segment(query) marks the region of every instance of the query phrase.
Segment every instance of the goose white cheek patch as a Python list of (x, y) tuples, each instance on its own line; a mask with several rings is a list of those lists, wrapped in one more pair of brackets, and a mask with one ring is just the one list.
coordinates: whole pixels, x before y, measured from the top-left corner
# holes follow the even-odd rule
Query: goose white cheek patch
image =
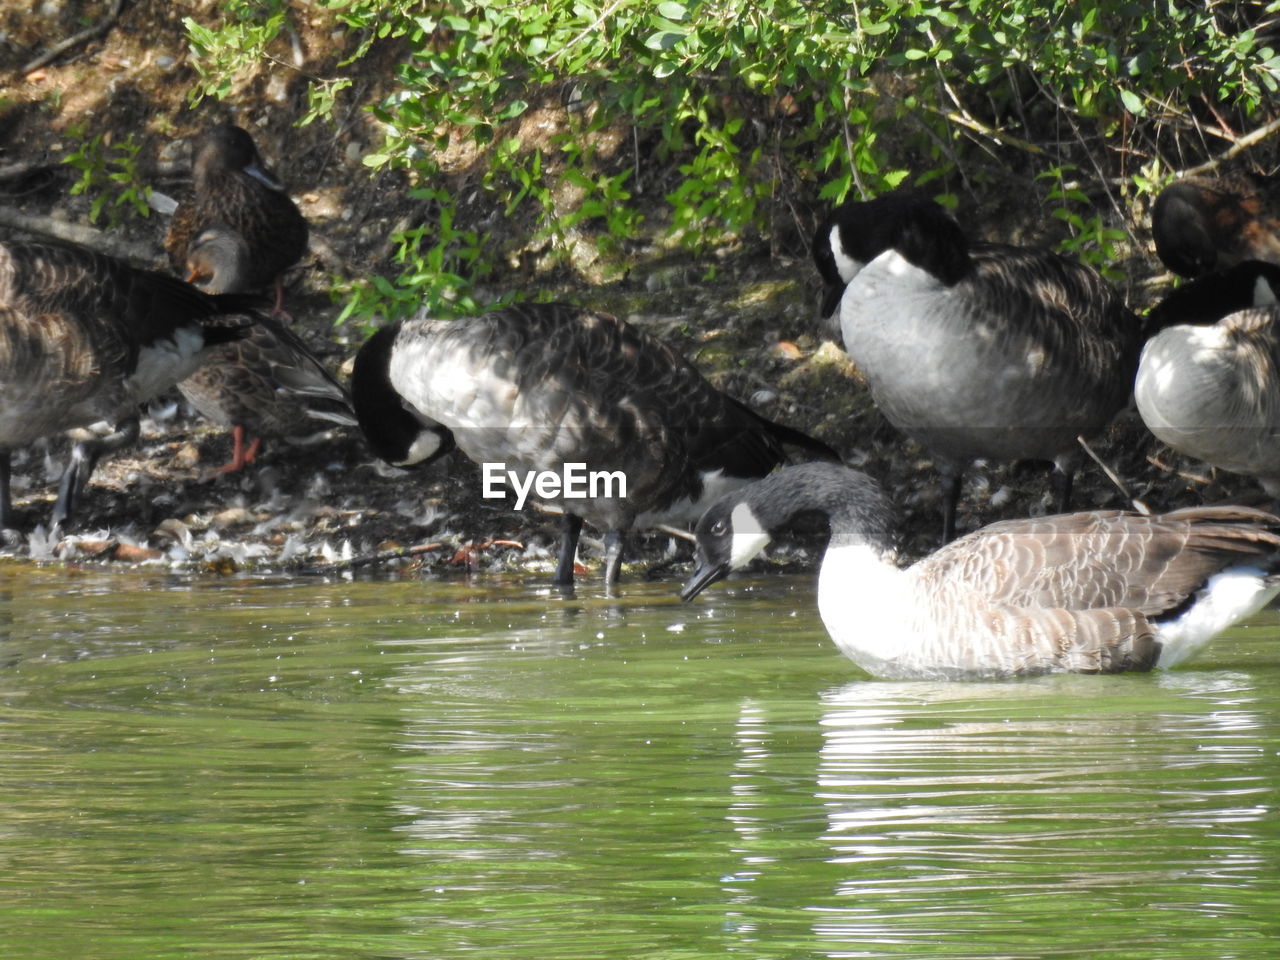
[(732, 545), (730, 557), (730, 568), (739, 569), (760, 553), (770, 541), (768, 533), (764, 531), (747, 503), (740, 503), (731, 513), (732, 535)]

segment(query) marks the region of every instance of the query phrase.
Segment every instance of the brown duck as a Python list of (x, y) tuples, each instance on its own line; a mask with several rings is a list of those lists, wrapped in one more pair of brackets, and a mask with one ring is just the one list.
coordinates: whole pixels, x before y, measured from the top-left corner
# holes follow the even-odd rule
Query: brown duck
[(196, 141), (193, 163), (193, 186), (190, 194), (178, 203), (164, 245), (175, 270), (184, 272), (193, 241), (209, 225), (224, 224), (241, 235), (249, 251), (244, 280), (247, 289), (255, 290), (275, 284), (277, 313), (281, 312), (282, 296), (281, 274), (300, 261), (307, 247), (308, 230), (304, 218), (274, 175), (266, 168), (250, 135), (238, 126), (221, 124), (208, 128)]
[(1158, 256), (1169, 269), (1182, 276), (1196, 277), (1249, 260), (1280, 263), (1280, 187), (1274, 179), (1248, 173), (1240, 173), (1216, 178), (1190, 177), (1170, 183), (1158, 196), (1152, 210), (1152, 232)]
[[(232, 459), (218, 470), (231, 473), (254, 461), (264, 437), (301, 436), (322, 429), (314, 420), (353, 426), (356, 422), (347, 392), (293, 332), (273, 318), (263, 318), (243, 339), (217, 347), (198, 370), (178, 384), (180, 391), (205, 418), (233, 432)], [(234, 293), (246, 287), (252, 256), (244, 238), (223, 223), (204, 228), (191, 242), (186, 263), (187, 279), (209, 293)]]

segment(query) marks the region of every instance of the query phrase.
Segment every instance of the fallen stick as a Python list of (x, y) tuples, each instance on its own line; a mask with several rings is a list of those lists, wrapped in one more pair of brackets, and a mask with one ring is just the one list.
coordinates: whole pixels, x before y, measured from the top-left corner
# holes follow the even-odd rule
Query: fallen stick
[(402, 548), (397, 548), (354, 557), (346, 560), (304, 564), (292, 571), (301, 574), (325, 574), (400, 560), (442, 549), (445, 545), (439, 541)]
[(26, 75), (46, 65), (68, 50), (106, 33), (119, 17), (124, 5), (124, 0), (116, 0), (111, 9), (101, 21), (56, 44), (21, 68), (20, 73)]
[[(346, 560), (306, 564), (299, 566), (290, 572), (301, 574), (321, 575), (405, 559), (443, 549), (446, 545), (440, 542), (432, 542), (403, 548), (397, 548), (351, 558)], [(474, 553), (492, 546), (508, 546), (523, 550), (525, 544), (509, 540), (487, 540), (477, 545), (466, 544), (456, 550), (451, 562), (456, 563), (466, 563)]]
[(8, 206), (0, 206), (0, 224), (34, 234), (40, 234), (82, 245), (113, 256), (128, 258), (141, 263), (154, 263), (157, 259), (155, 250), (150, 246), (119, 239), (94, 228), (55, 219), (45, 215), (25, 213)]

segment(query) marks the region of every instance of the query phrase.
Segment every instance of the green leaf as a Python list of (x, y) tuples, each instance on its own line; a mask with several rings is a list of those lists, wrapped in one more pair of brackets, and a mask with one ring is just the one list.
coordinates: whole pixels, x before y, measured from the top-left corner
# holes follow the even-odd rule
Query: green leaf
[(660, 51), (666, 51), (672, 49), (685, 39), (686, 33), (667, 30), (660, 30), (650, 35), (645, 41), (645, 47), (651, 50)]
[(1127, 89), (1120, 89), (1120, 96), (1123, 105), (1128, 112), (1137, 116), (1145, 116), (1146, 110), (1142, 100), (1138, 95)]
[(673, 0), (665, 0), (659, 4), (657, 9), (660, 15), (672, 21), (680, 21), (684, 20), (688, 12), (686, 7), (682, 4)]

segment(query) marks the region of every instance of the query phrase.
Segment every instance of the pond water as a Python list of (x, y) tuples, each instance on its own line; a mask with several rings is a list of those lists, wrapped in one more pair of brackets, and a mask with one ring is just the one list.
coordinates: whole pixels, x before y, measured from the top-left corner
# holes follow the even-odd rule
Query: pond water
[(682, 605), (673, 582), (624, 584), (621, 597), (606, 600), (590, 581), (568, 600), (530, 579), (461, 582), (244, 580), (14, 567), (0, 569), (0, 950), (6, 960), (126, 958), (591, 958), (1085, 958), (1274, 960), (1280, 935), (1280, 616), (1269, 610), (1178, 672), (1145, 676), (1063, 677), (995, 684), (888, 683), (868, 680), (834, 651), (815, 615), (811, 577), (736, 580)]

